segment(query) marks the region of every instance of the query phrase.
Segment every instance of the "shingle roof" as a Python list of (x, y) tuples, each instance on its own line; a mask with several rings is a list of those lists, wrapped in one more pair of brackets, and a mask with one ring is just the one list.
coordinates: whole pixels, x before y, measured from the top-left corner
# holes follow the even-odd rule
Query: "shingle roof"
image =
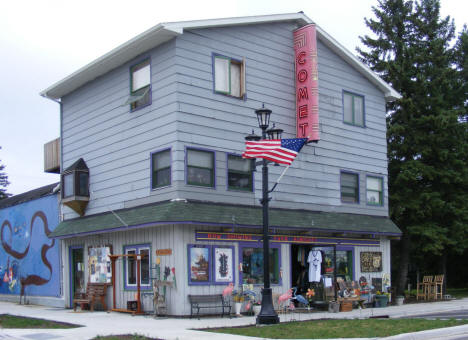
[[(187, 223), (206, 225), (217, 225), (247, 227), (258, 227), (262, 225), (262, 211), (261, 207), (220, 204), (205, 202), (166, 201), (161, 203), (147, 205), (63, 221), (49, 236), (59, 238), (67, 238), (75, 236), (83, 236), (87, 234), (103, 233), (125, 229), (147, 227), (164, 224), (174, 224)], [(330, 231), (353, 232), (394, 235), (398, 236), (402, 233), (395, 224), (387, 217), (383, 217), (344, 213), (281, 209), (269, 208), (270, 228), (297, 228), (320, 231)]]
[(53, 183), (27, 192), (10, 197), (6, 199), (0, 200), (0, 209), (6, 208), (12, 206), (43, 197), (52, 194), (54, 189), (60, 183)]

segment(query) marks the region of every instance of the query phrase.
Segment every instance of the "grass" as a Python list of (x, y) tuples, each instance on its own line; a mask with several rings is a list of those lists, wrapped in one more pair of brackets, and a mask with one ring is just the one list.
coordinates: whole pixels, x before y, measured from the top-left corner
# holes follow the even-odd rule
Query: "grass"
[(319, 320), (299, 322), (291, 322), (263, 327), (250, 326), (246, 327), (228, 328), (212, 329), (206, 330), (212, 332), (278, 339), (297, 339), (312, 338), (317, 339), (340, 338), (363, 338), (384, 337), (406, 333), (446, 327), (456, 326), (468, 323), (468, 320), (436, 320), (414, 319), (367, 319), (361, 320), (355, 319), (353, 320)]
[(457, 298), (464, 298), (468, 297), (468, 288), (447, 288), (447, 294), (450, 294), (452, 297)]
[(102, 336), (98, 336), (94, 338), (90, 339), (93, 340), (163, 340), (161, 339), (151, 338), (144, 336), (136, 334), (126, 334), (122, 335), (116, 335)]
[(0, 314), (0, 328), (11, 328), (28, 329), (32, 328), (45, 329), (51, 329), (76, 328), (82, 326), (70, 324), (41, 319), (27, 317), (15, 316), (7, 314)]

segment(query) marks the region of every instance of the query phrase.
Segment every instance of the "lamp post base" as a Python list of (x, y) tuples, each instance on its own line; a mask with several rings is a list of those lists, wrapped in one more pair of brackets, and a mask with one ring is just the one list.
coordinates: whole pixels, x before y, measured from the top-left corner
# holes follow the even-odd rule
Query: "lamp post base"
[(261, 324), (275, 324), (280, 323), (279, 318), (274, 309), (272, 298), (272, 292), (271, 288), (262, 288), (262, 302), (260, 314), (257, 316), (256, 323), (260, 325)]

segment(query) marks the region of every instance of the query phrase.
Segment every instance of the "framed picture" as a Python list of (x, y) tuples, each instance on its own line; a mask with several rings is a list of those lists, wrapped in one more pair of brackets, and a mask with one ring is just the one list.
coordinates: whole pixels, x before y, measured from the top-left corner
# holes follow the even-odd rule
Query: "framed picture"
[(214, 260), (214, 284), (218, 283), (223, 284), (227, 283), (234, 282), (234, 247), (230, 246), (213, 246)]
[(360, 254), (360, 258), (361, 272), (381, 272), (382, 270), (382, 252), (361, 252)]
[(112, 245), (107, 245), (105, 246), (92, 246), (88, 247), (88, 260), (89, 282), (94, 283), (112, 283), (112, 279), (111, 262), (109, 257), (112, 253)]
[(188, 274), (189, 272), (188, 278), (189, 282), (188, 283), (193, 285), (200, 284), (209, 284), (211, 279), (210, 275), (211, 261), (210, 253), (211, 247), (203, 245), (188, 245)]

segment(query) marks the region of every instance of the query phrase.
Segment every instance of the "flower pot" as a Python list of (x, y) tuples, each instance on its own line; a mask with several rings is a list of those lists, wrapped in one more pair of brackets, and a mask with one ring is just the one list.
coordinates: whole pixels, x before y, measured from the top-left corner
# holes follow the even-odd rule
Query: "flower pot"
[(254, 315), (256, 316), (260, 313), (261, 309), (261, 305), (255, 305), (251, 308), (253, 308)]
[(377, 295), (375, 296), (377, 305), (376, 307), (387, 307), (388, 301), (388, 297), (385, 295)]
[(397, 296), (395, 299), (396, 305), (400, 306), (403, 305), (405, 297), (403, 296)]
[(340, 303), (335, 301), (331, 301), (330, 303), (329, 301), (329, 306), (328, 311), (331, 313), (338, 313), (340, 308)]
[(241, 313), (242, 303), (240, 302), (235, 302), (234, 307), (235, 313), (236, 315), (240, 315)]

